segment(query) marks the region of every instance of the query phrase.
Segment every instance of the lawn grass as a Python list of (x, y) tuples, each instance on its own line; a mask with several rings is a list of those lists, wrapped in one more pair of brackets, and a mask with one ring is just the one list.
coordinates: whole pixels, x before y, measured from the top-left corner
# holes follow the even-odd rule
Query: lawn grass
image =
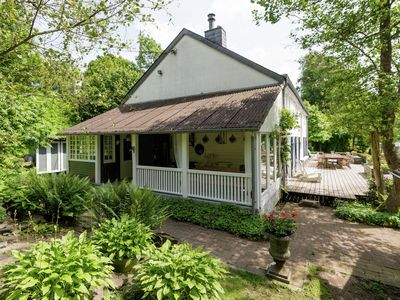
[(221, 299), (245, 300), (272, 299), (334, 299), (336, 298), (327, 285), (319, 278), (318, 273), (323, 269), (315, 266), (311, 266), (308, 271), (307, 281), (306, 281), (302, 290), (294, 290), (285, 285), (269, 280), (268, 278), (251, 273), (234, 269), (229, 269), (230, 273), (226, 278), (222, 284), (225, 290), (225, 293)]

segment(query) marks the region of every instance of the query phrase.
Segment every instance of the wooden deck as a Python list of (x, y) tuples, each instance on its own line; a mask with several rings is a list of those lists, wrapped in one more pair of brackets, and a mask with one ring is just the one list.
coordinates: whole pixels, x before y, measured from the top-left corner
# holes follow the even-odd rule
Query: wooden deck
[(306, 164), (306, 169), (308, 173), (321, 173), (322, 179), (320, 183), (314, 183), (301, 181), (296, 178), (289, 178), (287, 184), (287, 188), (289, 192), (309, 194), (323, 196), (327, 196), (350, 199), (356, 199), (356, 195), (365, 195), (368, 190), (368, 184), (364, 174), (364, 169), (362, 165), (351, 164), (349, 169), (347, 166), (342, 169), (325, 169), (316, 167), (317, 163), (316, 161), (308, 161)]

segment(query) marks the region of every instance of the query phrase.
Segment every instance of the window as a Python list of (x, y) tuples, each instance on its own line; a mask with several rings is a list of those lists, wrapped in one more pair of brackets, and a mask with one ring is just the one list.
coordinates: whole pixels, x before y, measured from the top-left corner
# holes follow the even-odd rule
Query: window
[(115, 162), (115, 136), (104, 136), (103, 145), (103, 155), (104, 163), (111, 163)]
[(69, 159), (71, 160), (86, 161), (95, 161), (96, 149), (96, 136), (88, 136), (81, 135), (77, 136), (70, 136), (69, 155)]
[(130, 138), (126, 138), (124, 139), (123, 140), (123, 157), (124, 161), (132, 160), (132, 154), (131, 147), (132, 149), (131, 142)]
[(270, 172), (269, 177), (272, 183), (275, 179), (276, 174), (276, 141), (270, 134), (269, 136), (269, 146), (270, 152), (269, 150), (270, 166)]

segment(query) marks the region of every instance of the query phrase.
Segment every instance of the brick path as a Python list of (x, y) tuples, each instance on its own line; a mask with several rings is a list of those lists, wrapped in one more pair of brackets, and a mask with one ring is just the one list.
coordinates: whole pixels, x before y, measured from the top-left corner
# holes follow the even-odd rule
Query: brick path
[[(400, 288), (400, 231), (388, 228), (384, 228), (353, 223), (341, 220), (335, 217), (333, 209), (325, 207), (319, 209), (305, 208), (300, 207), (296, 204), (291, 203), (285, 205), (284, 210), (290, 211), (294, 210), (298, 212), (298, 218), (299, 228), (291, 244), (292, 256), (288, 264), (292, 271), (294, 285), (301, 287), (306, 274), (308, 264), (322, 265), (328, 271), (332, 270), (345, 276), (354, 275)], [(196, 225), (172, 220), (168, 220), (161, 229), (179, 240), (189, 242), (196, 246), (202, 246), (227, 264), (256, 273), (262, 274), (264, 269), (272, 260), (268, 252), (268, 242), (256, 242), (236, 237), (230, 234), (216, 230), (206, 229)]]

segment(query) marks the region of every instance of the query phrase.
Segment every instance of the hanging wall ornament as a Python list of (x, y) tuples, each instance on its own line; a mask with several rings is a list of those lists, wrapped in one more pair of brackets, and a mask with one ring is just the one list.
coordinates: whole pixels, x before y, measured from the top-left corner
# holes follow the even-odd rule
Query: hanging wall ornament
[(229, 139), (230, 142), (233, 143), (236, 141), (236, 137), (232, 134), (230, 138)]
[(209, 139), (207, 135), (205, 135), (202, 139), (203, 142), (206, 143), (210, 140)]

